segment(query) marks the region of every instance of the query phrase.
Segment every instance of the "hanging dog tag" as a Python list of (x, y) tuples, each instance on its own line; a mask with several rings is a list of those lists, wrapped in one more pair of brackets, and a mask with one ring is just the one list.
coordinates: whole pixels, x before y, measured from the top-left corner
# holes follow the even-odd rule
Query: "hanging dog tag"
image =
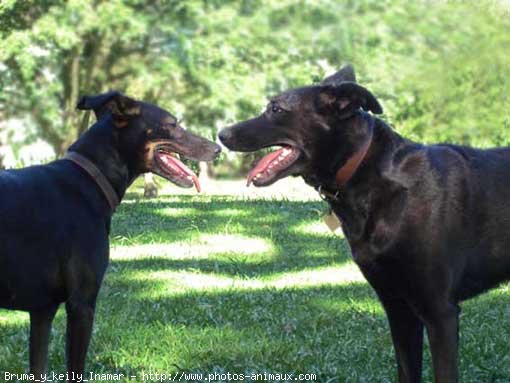
[(332, 232), (334, 232), (341, 227), (341, 222), (335, 213), (331, 210), (327, 214), (323, 216), (323, 220), (324, 222)]

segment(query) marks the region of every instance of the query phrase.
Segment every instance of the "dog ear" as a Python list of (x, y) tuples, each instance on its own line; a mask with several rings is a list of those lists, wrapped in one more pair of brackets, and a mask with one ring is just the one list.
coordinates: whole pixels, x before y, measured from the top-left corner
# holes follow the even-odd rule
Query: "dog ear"
[(140, 103), (132, 98), (128, 97), (117, 91), (112, 91), (95, 96), (83, 96), (77, 104), (77, 108), (81, 110), (93, 110), (98, 121), (108, 112), (111, 113), (116, 126), (120, 128), (127, 126), (127, 120), (137, 116), (141, 113)]
[(342, 66), (340, 70), (334, 74), (325, 78), (321, 83), (321, 85), (332, 85), (337, 86), (344, 82), (356, 82), (356, 78), (354, 69), (352, 65), (348, 64)]
[(353, 82), (343, 82), (337, 86), (325, 86), (321, 88), (318, 97), (318, 105), (320, 109), (325, 109), (334, 110), (340, 118), (345, 118), (351, 115), (356, 110), (360, 108), (366, 111), (370, 111), (375, 114), (383, 114), (383, 109), (373, 94), (365, 88)]

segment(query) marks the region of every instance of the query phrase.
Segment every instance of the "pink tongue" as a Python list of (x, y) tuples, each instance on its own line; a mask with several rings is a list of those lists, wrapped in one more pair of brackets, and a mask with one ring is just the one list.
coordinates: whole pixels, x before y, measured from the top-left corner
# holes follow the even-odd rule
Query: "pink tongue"
[(280, 154), (287, 148), (282, 148), (264, 156), (250, 172), (248, 175), (247, 180), (247, 185), (248, 187), (251, 183), (254, 177), (259, 173), (263, 172), (276, 158), (280, 156)]
[(198, 178), (190, 168), (176, 158), (168, 154), (164, 153), (160, 153), (159, 155), (167, 160), (164, 164), (173, 172), (179, 174), (184, 174), (191, 177), (194, 185), (199, 194), (201, 190), (200, 184)]

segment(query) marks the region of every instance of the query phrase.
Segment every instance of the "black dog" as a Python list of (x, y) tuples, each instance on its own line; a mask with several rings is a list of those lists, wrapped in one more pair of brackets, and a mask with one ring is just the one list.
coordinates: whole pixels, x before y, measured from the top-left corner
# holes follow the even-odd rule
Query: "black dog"
[(291, 90), (273, 98), (261, 116), (235, 125), (220, 132), (220, 140), (231, 150), (249, 152), (277, 145), (282, 148), (265, 156), (249, 174), (248, 181), (258, 186), (266, 186), (288, 175), (300, 175), (326, 199), (341, 222), (355, 261), (380, 298), (388, 317), (398, 364), (398, 382), (421, 382), (423, 330), (427, 329), (432, 355), (436, 383), (457, 382), (459, 302), (476, 295), (510, 278), (510, 148), (480, 150), (453, 145), (421, 145), (401, 137), (382, 121), (365, 112), (382, 113), (382, 109), (375, 97), (366, 89), (357, 84), (351, 67), (344, 68), (318, 85)]
[(218, 145), (183, 130), (172, 115), (157, 106), (131, 99), (117, 92), (110, 92), (94, 97), (85, 97), (78, 103), (78, 109), (93, 109), (98, 121), (71, 147), (65, 158), (46, 165), (0, 172), (0, 307), (30, 312), (30, 371), (37, 377), (45, 373), (51, 324), (58, 307), (62, 302), (66, 302), (67, 320), (66, 354), (68, 371), (76, 376), (83, 373), (87, 349), (91, 335), (96, 299), (109, 259), (109, 236), (111, 218), (116, 206), (122, 198), (128, 186), (143, 172), (153, 172), (183, 187), (199, 186), (195, 174), (175, 157), (175, 153), (194, 160), (210, 161), (221, 151)]

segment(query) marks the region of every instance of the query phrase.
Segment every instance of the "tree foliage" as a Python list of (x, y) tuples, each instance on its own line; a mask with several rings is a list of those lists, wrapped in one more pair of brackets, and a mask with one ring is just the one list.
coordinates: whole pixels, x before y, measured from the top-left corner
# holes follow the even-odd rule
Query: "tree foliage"
[(354, 63), (360, 81), (373, 90), (385, 106), (386, 116), (404, 134), (423, 141), (449, 141), (486, 146), (509, 143), (510, 47), (510, 10), (499, 2), (449, 1), (363, 0), (357, 1), (311, 0), (224, 0), (152, 1), (132, 0), (47, 0), (1, 0), (0, 7), (0, 107), (6, 117), (30, 116), (36, 135), (48, 141), (59, 154), (81, 133), (80, 115), (73, 109), (80, 94), (99, 92), (114, 88), (160, 104), (184, 119), (187, 126), (213, 138), (218, 128), (237, 119), (249, 117), (260, 110), (268, 96), (287, 88), (311, 83), (346, 62)]

